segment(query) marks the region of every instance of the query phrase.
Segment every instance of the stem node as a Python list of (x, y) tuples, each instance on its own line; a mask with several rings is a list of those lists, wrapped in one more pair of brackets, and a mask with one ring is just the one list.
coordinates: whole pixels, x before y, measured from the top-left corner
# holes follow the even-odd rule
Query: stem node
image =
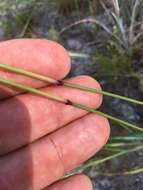
[(56, 85), (59, 86), (63, 86), (64, 84), (65, 83), (61, 80), (57, 80)]
[(65, 102), (65, 105), (71, 105), (72, 106), (73, 105), (72, 101), (71, 101), (67, 99)]

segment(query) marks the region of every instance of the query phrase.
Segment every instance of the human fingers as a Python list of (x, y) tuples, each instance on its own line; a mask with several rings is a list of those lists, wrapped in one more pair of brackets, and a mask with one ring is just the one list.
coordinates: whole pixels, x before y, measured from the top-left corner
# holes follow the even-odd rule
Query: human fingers
[(0, 158), (0, 186), (2, 190), (7, 190), (11, 189), (30, 190), (40, 190), (60, 179), (63, 175), (67, 173), (98, 152), (107, 141), (110, 132), (108, 120), (100, 116), (94, 114), (90, 114), (78, 120), (73, 122), (49, 135), (43, 138), (20, 150), (7, 155)]
[[(4, 154), (7, 153), (34, 141), (50, 133), (81, 117), (87, 114), (84, 110), (77, 109), (71, 106), (63, 105), (61, 104), (42, 97), (29, 94), (24, 94), (10, 99), (2, 102), (0, 104), (0, 154)], [(99, 107), (102, 101), (102, 96), (98, 94), (94, 94), (80, 91), (81, 90), (70, 89), (66, 87), (50, 87), (42, 89), (52, 94), (66, 98), (67, 98), (75, 102), (81, 103), (88, 106), (95, 108)], [(74, 83), (77, 83), (96, 88), (100, 90), (100, 86), (98, 82), (92, 78), (87, 76), (81, 76), (68, 80)]]
[[(70, 69), (70, 59), (68, 53), (62, 46), (55, 42), (43, 39), (13, 39), (15, 40), (11, 40), (5, 41), (0, 43), (0, 63), (7, 64), (13, 66), (14, 66), (28, 70), (34, 72), (57, 79), (61, 79), (65, 77), (69, 71)], [(46, 84), (37, 80), (11, 73), (0, 70), (0, 76), (1, 78), (14, 80), (18, 82), (33, 86), (34, 87), (40, 87)], [(0, 99), (9, 96), (10, 96), (15, 94), (19, 92), (15, 90), (1, 85), (0, 88)]]
[(63, 180), (61, 180), (50, 186), (44, 189), (45, 190), (93, 190), (91, 181), (90, 180), (87, 176), (83, 175), (77, 175), (73, 176)]

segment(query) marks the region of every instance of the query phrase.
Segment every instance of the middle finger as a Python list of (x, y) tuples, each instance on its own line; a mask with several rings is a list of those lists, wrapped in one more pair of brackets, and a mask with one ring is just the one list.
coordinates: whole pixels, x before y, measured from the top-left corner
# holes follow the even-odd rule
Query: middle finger
[[(72, 121), (84, 116), (88, 112), (74, 108), (70, 106), (63, 105), (60, 103), (55, 102), (48, 99), (37, 96), (30, 94), (24, 94), (26, 95), (21, 95), (2, 102), (0, 106), (0, 154), (4, 154), (14, 150), (44, 136), (53, 131), (63, 126)], [(70, 99), (70, 100), (84, 104), (88, 106), (96, 108), (100, 105), (102, 100), (102, 96), (98, 94), (94, 94), (73, 89), (69, 89), (65, 87), (48, 87), (44, 89), (52, 94)], [(80, 76), (82, 77), (77, 77), (69, 80), (70, 82), (77, 83), (85, 85), (89, 87), (93, 87), (99, 89), (100, 89), (100, 85), (96, 81), (90, 77), (84, 76)]]

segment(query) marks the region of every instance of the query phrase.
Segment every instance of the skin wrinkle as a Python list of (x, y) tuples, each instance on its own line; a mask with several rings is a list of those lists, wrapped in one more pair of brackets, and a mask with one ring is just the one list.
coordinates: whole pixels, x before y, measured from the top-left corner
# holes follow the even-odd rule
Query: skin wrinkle
[[(63, 162), (65, 162), (66, 166), (65, 165), (66, 171), (67, 171), (71, 170), (81, 163), (85, 161), (85, 154), (89, 155), (91, 155), (86, 158), (87, 159), (96, 153), (103, 145), (109, 134), (108, 127), (106, 128), (103, 126), (109, 125), (106, 120), (103, 120), (103, 122), (98, 122), (99, 116), (95, 116), (94, 114), (90, 114), (77, 121), (75, 121), (69, 125), (71, 129), (68, 129), (68, 126), (62, 129), (62, 131), (58, 130), (56, 134), (51, 133), (51, 135), (54, 140), (61, 155)], [(65, 160), (65, 157), (69, 157), (74, 160), (72, 164), (71, 164), (70, 160)], [(81, 158), (80, 161), (75, 159), (74, 155), (78, 155)], [(65, 138), (66, 139), (59, 137), (62, 136), (64, 137), (64, 132), (65, 134), (67, 130), (68, 130), (67, 134)], [(74, 141), (68, 141), (69, 137), (70, 138), (74, 139)], [(104, 133), (106, 137), (104, 139)], [(102, 131), (105, 130), (105, 133)], [(79, 150), (78, 146), (79, 147), (81, 148)], [(102, 120), (102, 117), (100, 117), (101, 119)], [(93, 119), (92, 120), (92, 121), (89, 120)], [(86, 144), (85, 145), (85, 146), (82, 145)], [(94, 146), (93, 144), (94, 141)]]
[(55, 143), (53, 138), (52, 140), (52, 138), (49, 134), (49, 139), (53, 145), (56, 151), (60, 162), (63, 168), (63, 169), (64, 172), (62, 173), (66, 174), (66, 168), (63, 161), (62, 156), (60, 153), (60, 152), (57, 147), (56, 143)]
[[(55, 148), (57, 149), (58, 147), (53, 147), (53, 143), (50, 141), (50, 138), (49, 141), (52, 147), (53, 147), (55, 153), (54, 154), (56, 155), (56, 159), (54, 160), (59, 163), (60, 166), (61, 165), (61, 171), (64, 172), (64, 170), (62, 169), (63, 168), (60, 161), (60, 163), (58, 158), (57, 151), (55, 152)], [(70, 147), (67, 147), (67, 150), (71, 151), (69, 149)], [(85, 147), (84, 152), (85, 152), (85, 150), (87, 149), (87, 146)], [(80, 127), (74, 127), (76, 129)], [(45, 149), (47, 147), (47, 145), (45, 145)], [(48, 156), (48, 153), (46, 153), (46, 156)], [(54, 139), (54, 142), (56, 141), (56, 139)], [(75, 149), (77, 145), (74, 146)], [(41, 150), (41, 148), (39, 147), (39, 150)], [(94, 128), (94, 126), (91, 127), (91, 128)], [(72, 128), (69, 130), (70, 133), (70, 130), (72, 130)], [(72, 140), (69, 141), (69, 142), (72, 142)], [(48, 163), (47, 163), (47, 167), (48, 167)], [(85, 127), (83, 128), (84, 131)], [(81, 147), (81, 150), (83, 146)], [(97, 128), (99, 128), (98, 126)], [(87, 128), (88, 128), (88, 125)], [(45, 152), (45, 151), (42, 151)], [(63, 138), (64, 136), (62, 138)], [(44, 142), (45, 140), (43, 142)], [(87, 143), (88, 144), (88, 142)], [(57, 145), (57, 143), (56, 144)], [(60, 151), (60, 149), (59, 150)], [(40, 154), (41, 155), (41, 153)], [(94, 116), (95, 117), (95, 116)], [(65, 128), (66, 129), (66, 128)], [(76, 130), (77, 131), (77, 130)], [(77, 132), (76, 132), (77, 133)], [(101, 132), (102, 133), (102, 132)], [(96, 134), (96, 133), (95, 134)], [(95, 136), (95, 135), (94, 135)], [(103, 135), (104, 136), (104, 135)], [(102, 137), (103, 138), (103, 137)], [(80, 143), (81, 144), (81, 143)], [(95, 144), (96, 144), (96, 143)], [(71, 157), (70, 157), (71, 158)], [(67, 158), (68, 159), (68, 158)], [(46, 159), (47, 160), (47, 159)], [(41, 162), (42, 163), (42, 162)], [(65, 162), (66, 163), (66, 162)], [(46, 178), (45, 178), (46, 179)], [(57, 178), (56, 179), (57, 179)], [(35, 180), (36, 180), (36, 179)]]

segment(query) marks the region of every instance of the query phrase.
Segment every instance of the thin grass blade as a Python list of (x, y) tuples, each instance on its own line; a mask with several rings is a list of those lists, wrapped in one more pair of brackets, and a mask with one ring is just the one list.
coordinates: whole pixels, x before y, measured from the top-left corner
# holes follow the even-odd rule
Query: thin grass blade
[(44, 82), (48, 82), (56, 85), (64, 85), (64, 86), (80, 90), (89, 92), (94, 93), (96, 93), (111, 97), (119, 99), (133, 103), (138, 104), (142, 106), (143, 106), (143, 101), (136, 100), (128, 97), (122, 96), (116, 94), (112, 94), (114, 93), (104, 91), (95, 89), (96, 88), (89, 88), (89, 87), (78, 84), (75, 84), (64, 81), (58, 81), (49, 77), (45, 76), (35, 73), (29, 71), (16, 67), (11, 66), (6, 64), (0, 64), (0, 69), (15, 73), (29, 77), (40, 80)]
[(73, 106), (73, 107), (81, 109), (86, 111), (90, 113), (94, 113), (98, 115), (100, 115), (109, 119), (122, 125), (124, 125), (128, 127), (138, 131), (143, 132), (143, 128), (141, 128), (133, 124), (127, 122), (123, 120), (119, 119), (107, 114), (96, 110), (81, 104), (74, 102), (71, 101), (67, 99), (65, 99), (61, 97), (56, 96), (40, 90), (30, 87), (26, 85), (21, 84), (14, 81), (4, 79), (0, 78), (0, 84), (2, 84), (8, 86), (13, 87), (17, 89), (24, 90), (22, 91), (28, 92), (44, 97), (51, 99), (51, 100), (59, 102), (64, 104), (67, 105)]

